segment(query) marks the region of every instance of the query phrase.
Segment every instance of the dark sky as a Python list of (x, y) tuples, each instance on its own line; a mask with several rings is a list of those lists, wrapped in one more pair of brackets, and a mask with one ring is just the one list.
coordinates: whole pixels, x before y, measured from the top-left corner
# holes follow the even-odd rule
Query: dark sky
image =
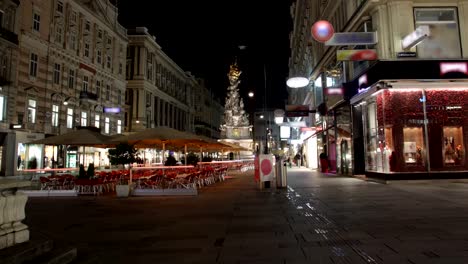
[[(254, 0), (220, 1), (178, 1), (118, 0), (119, 20), (124, 27), (131, 28), (137, 26), (144, 26), (148, 28), (150, 33), (156, 36), (156, 40), (166, 54), (178, 64), (183, 70), (192, 72), (195, 76), (205, 78), (207, 87), (224, 103), (225, 96), (228, 83), (227, 74), (230, 66), (236, 55), (242, 72), (240, 89), (241, 95), (248, 110), (252, 111), (252, 107), (263, 108), (264, 103), (265, 79), (267, 86), (267, 107), (283, 108), (287, 95), (285, 82), (288, 74), (289, 42), (289, 34), (292, 24), (289, 11), (291, 0), (258, 1)], [(255, 100), (249, 99), (246, 94), (251, 90), (255, 92)], [(238, 49), (240, 45), (248, 46), (245, 50)], [(264, 67), (267, 71), (264, 79)]]

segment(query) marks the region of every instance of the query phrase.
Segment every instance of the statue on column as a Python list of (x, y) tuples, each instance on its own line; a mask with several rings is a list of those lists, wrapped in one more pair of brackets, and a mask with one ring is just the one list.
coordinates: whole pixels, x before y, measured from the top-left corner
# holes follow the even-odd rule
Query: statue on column
[(228, 87), (228, 94), (226, 99), (225, 108), (224, 124), (220, 129), (225, 130), (226, 126), (233, 127), (245, 126), (249, 126), (248, 116), (244, 110), (244, 105), (242, 99), (240, 98), (238, 86), (241, 83), (239, 78), (242, 72), (238, 67), (237, 62), (236, 62), (230, 66), (230, 70), (228, 74), (228, 77), (230, 85)]

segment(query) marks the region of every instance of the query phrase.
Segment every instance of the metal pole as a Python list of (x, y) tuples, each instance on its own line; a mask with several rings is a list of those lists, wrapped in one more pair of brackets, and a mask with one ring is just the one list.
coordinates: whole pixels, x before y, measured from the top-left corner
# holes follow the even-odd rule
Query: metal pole
[(187, 144), (185, 144), (184, 147), (184, 154), (185, 166), (187, 166)]
[(424, 88), (422, 91), (423, 96), (422, 99), (423, 105), (424, 121), (425, 137), (426, 151), (427, 169), (429, 173), (431, 170), (430, 162), (429, 149), (429, 144), (428, 127), (428, 123), (426, 107), (426, 94)]

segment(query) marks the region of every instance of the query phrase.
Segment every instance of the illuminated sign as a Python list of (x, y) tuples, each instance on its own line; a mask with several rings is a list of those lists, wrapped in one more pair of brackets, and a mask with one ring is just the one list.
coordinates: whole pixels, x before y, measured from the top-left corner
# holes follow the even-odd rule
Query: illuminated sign
[(314, 23), (311, 29), (312, 36), (315, 40), (319, 42), (323, 42), (327, 41), (333, 37), (334, 33), (334, 29), (332, 25), (328, 21), (324, 20), (321, 20)]
[(362, 75), (360, 78), (359, 76), (358, 82), (358, 86), (361, 87), (362, 85), (366, 85), (368, 81), (367, 76), (367, 74)]
[(343, 93), (343, 89), (341, 88), (328, 88), (324, 90), (327, 95), (342, 95)]
[(410, 34), (403, 38), (402, 42), (402, 46), (403, 50), (406, 50), (411, 48), (417, 45), (430, 35), (429, 25), (423, 25), (421, 26), (420, 26), (414, 31)]
[(375, 32), (345, 32), (343, 33), (335, 33), (331, 39), (325, 42), (326, 47), (327, 46), (337, 46), (358, 45), (372, 45), (377, 43), (377, 39), (376, 34)]
[(337, 61), (364, 61), (377, 60), (377, 53), (375, 49), (365, 49), (363, 50), (338, 50), (336, 55), (337, 59)]
[(291, 135), (291, 128), (287, 126), (281, 126), (280, 129), (280, 138), (283, 139), (289, 139)]
[(103, 108), (104, 113), (119, 113), (121, 112), (121, 108), (115, 107), (104, 107), (104, 110)]
[(23, 128), (23, 125), (21, 124), (10, 124), (10, 129), (19, 129)]
[(315, 131), (317, 129), (314, 127), (302, 127), (300, 128), (301, 132), (311, 131)]
[(444, 62), (440, 63), (440, 74), (443, 75), (449, 72), (460, 72), (466, 74), (468, 74), (468, 67), (466, 62)]

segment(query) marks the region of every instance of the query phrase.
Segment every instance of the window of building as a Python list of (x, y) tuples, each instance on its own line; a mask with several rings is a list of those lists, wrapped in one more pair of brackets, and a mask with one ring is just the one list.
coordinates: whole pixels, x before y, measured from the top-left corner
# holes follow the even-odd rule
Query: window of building
[(63, 3), (62, 1), (58, 1), (57, 4), (57, 12), (59, 13), (63, 13)]
[(71, 108), (67, 108), (67, 128), (73, 128), (73, 109)]
[(119, 68), (118, 73), (120, 76), (123, 72), (123, 67), (122, 63), (119, 63)]
[(122, 95), (120, 90), (118, 90), (117, 93), (117, 104), (120, 105), (121, 105), (122, 101)]
[(70, 32), (70, 49), (75, 50), (76, 50), (76, 36), (74, 32)]
[(87, 76), (83, 76), (82, 89), (82, 91), (87, 92), (88, 90), (89, 81), (89, 77)]
[(105, 119), (105, 133), (108, 134), (110, 133), (110, 120), (107, 116)]
[(112, 45), (112, 38), (108, 37), (110, 38), (107, 38), (107, 43), (109, 46)]
[(151, 93), (147, 92), (146, 95), (146, 100), (145, 98), (146, 102), (146, 106), (148, 107), (151, 106)]
[(34, 13), (33, 16), (33, 30), (38, 31), (40, 30), (40, 15), (36, 13)]
[(53, 80), (54, 84), (60, 84), (61, 69), (61, 65), (57, 63), (54, 64), (54, 69)]
[(86, 21), (85, 24), (85, 30), (89, 32), (91, 28), (90, 22), (88, 21)]
[(34, 53), (31, 53), (30, 60), (30, 68), (29, 75), (32, 77), (37, 77), (38, 58), (38, 55)]
[(0, 95), (0, 121), (4, 121), (5, 119), (6, 102), (5, 97), (4, 95)]
[(77, 21), (77, 12), (75, 11), (73, 11), (71, 15), (71, 21), (74, 23), (78, 22)]
[(57, 26), (56, 29), (55, 40), (57, 43), (61, 43), (62, 41), (62, 34), (63, 36), (62, 28), (59, 26)]
[(57, 105), (52, 105), (52, 117), (51, 124), (53, 127), (57, 127), (59, 122), (59, 106)]
[(101, 31), (103, 30), (98, 30), (98, 38), (101, 39), (102, 39), (103, 32)]
[(95, 117), (95, 127), (98, 128), (100, 127), (100, 115), (96, 114)]
[(458, 25), (457, 10), (454, 8), (414, 8), (415, 26), (417, 28), (421, 26), (429, 26), (430, 36), (423, 40), (417, 47), (417, 53), (419, 58), (429, 59), (434, 58), (461, 58), (461, 50), (460, 37)]
[(106, 100), (110, 100), (110, 97), (111, 89), (110, 85), (107, 85), (106, 88)]
[(463, 165), (464, 157), (464, 149), (463, 130), (463, 126), (443, 126), (444, 143), (443, 148), (444, 164), (449, 166), (454, 165)]
[(149, 80), (153, 80), (153, 66), (152, 59), (153, 55), (151, 54), (150, 53), (147, 57), (147, 79)]
[(2, 58), (0, 55), (0, 77), (7, 78), (7, 75), (9, 71), (10, 65), (8, 56), (5, 56), (5, 54)]
[(82, 112), (81, 115), (81, 126), (87, 126), (87, 112)]
[(101, 90), (101, 83), (98, 79), (98, 81), (96, 81), (96, 93), (99, 99), (100, 96)]
[(102, 64), (102, 54), (101, 50), (97, 50), (97, 62), (98, 64)]
[(72, 69), (69, 70), (68, 83), (68, 87), (72, 89), (74, 88), (75, 78), (75, 71)]
[(84, 48), (84, 55), (85, 57), (89, 57), (90, 44), (89, 43), (85, 43)]
[(36, 121), (36, 100), (30, 99), (28, 101), (28, 123), (35, 123)]
[(121, 134), (122, 132), (122, 121), (121, 120), (117, 120), (117, 134)]
[(4, 11), (0, 10), (0, 27), (2, 27), (4, 25), (3, 20), (4, 15)]
[(112, 60), (112, 59), (111, 55), (107, 55), (107, 68), (111, 68)]

